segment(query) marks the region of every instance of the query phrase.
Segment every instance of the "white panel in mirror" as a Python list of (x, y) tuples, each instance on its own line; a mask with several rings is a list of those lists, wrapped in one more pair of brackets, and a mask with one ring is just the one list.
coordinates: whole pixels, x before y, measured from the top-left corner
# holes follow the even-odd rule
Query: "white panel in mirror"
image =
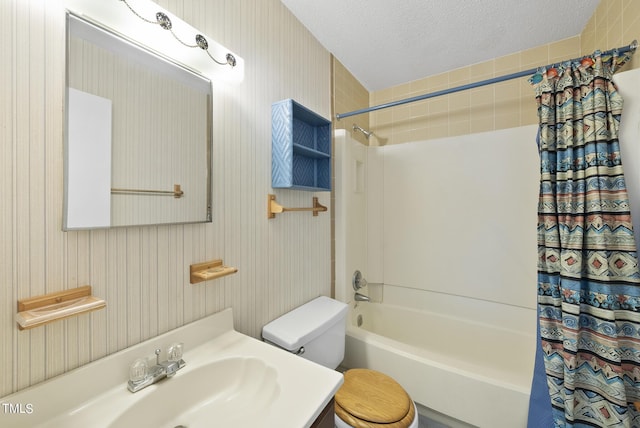
[(65, 228), (70, 224), (78, 228), (101, 227), (109, 227), (111, 223), (110, 217), (111, 177), (111, 150), (112, 104), (110, 100), (70, 88), (67, 97), (68, 125), (67, 166), (65, 184), (66, 205)]

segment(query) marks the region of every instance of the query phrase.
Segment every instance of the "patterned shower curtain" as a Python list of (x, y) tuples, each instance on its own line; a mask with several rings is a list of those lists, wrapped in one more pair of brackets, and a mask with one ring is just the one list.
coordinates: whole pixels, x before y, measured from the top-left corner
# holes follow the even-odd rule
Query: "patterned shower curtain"
[(597, 53), (578, 64), (572, 63), (542, 71), (533, 77), (538, 105), (541, 176), (538, 215), (538, 299), (540, 335), (555, 427), (640, 427), (640, 276), (627, 194), (622, 167), (618, 137), (622, 100), (612, 80), (613, 72), (629, 59), (629, 55), (603, 57)]

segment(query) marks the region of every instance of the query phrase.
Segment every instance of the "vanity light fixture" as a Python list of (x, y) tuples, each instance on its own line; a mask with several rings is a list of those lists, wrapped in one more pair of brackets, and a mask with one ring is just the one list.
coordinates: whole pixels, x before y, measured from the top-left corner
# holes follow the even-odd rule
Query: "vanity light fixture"
[(168, 15), (163, 12), (157, 12), (155, 16), (155, 20), (148, 19), (140, 14), (125, 0), (121, 0), (133, 14), (145, 22), (156, 25), (159, 25), (162, 29), (167, 30), (172, 34), (175, 39), (183, 45), (190, 48), (200, 48), (205, 51), (210, 58), (216, 63), (220, 65), (228, 65), (232, 67), (236, 67), (236, 58), (230, 53), (226, 53), (226, 61), (219, 61), (211, 55), (208, 49), (209, 45), (205, 37), (201, 34), (196, 34), (195, 39), (195, 44), (190, 44), (179, 38), (173, 30), (173, 25)]

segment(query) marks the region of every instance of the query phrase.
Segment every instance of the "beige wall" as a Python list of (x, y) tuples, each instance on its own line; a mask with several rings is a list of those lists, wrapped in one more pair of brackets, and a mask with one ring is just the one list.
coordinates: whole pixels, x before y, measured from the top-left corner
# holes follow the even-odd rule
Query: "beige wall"
[[(272, 220), (266, 219), (266, 197), (271, 191), (271, 103), (291, 97), (327, 118), (331, 115), (330, 55), (277, 0), (163, 0), (159, 3), (245, 59), (245, 80), (237, 86), (214, 86), (213, 224), (126, 228), (62, 233), (64, 89), (65, 85), (64, 12), (61, 0), (3, 0), (0, 4), (0, 82), (0, 195), (0, 263), (0, 397), (230, 306), (234, 308), (236, 328), (257, 337), (264, 323), (317, 295), (330, 293), (330, 219), (328, 215), (283, 214)], [(106, 298), (107, 309), (26, 331), (18, 331), (13, 319), (18, 299), (87, 284), (93, 285), (95, 295)], [(196, 285), (189, 284), (189, 264), (220, 258), (239, 269), (238, 274)], [(310, 192), (277, 190), (278, 201), (287, 206), (310, 206)], [(329, 204), (327, 192), (319, 194), (322, 203)]]
[[(502, 129), (537, 123), (536, 106), (532, 88), (525, 77), (391, 108), (370, 113), (370, 125), (377, 135), (381, 144), (393, 144)], [(454, 87), (548, 64), (592, 53), (596, 49), (604, 50), (626, 45), (640, 37), (640, 2), (632, 0), (603, 0), (581, 34), (577, 36), (491, 60), (371, 93), (369, 98), (371, 106)], [(632, 62), (624, 67), (628, 69), (640, 67), (640, 59), (637, 54)]]

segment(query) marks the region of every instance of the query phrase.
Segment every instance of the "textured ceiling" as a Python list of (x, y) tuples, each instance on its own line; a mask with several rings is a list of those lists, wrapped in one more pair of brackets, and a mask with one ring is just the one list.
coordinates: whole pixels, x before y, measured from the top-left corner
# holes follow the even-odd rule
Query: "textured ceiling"
[(358, 0), (280, 0), (347, 69), (370, 91), (382, 89), (563, 39), (579, 35), (598, 5), (598, 0)]

